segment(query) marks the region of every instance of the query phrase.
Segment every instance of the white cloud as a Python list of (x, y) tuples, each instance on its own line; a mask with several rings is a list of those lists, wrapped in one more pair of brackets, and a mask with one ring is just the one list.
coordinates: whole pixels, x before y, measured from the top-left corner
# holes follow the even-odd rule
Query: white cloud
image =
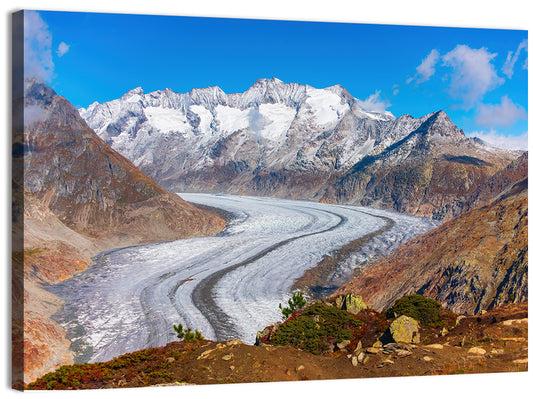
[(473, 49), (465, 45), (458, 45), (455, 49), (449, 52), (442, 57), (444, 65), (451, 67), (453, 70), (448, 90), (449, 94), (454, 98), (461, 100), (465, 109), (471, 109), (476, 102), (480, 101), (487, 92), (495, 88), (503, 83), (504, 79), (498, 76), (492, 61), (497, 54), (488, 52), (486, 48)]
[(29, 105), (31, 106), (26, 105), (24, 108), (24, 125), (31, 125), (38, 122), (44, 121), (47, 117), (47, 111), (43, 108), (37, 105)]
[(467, 133), (466, 135), (471, 138), (476, 137), (495, 147), (511, 150), (528, 150), (528, 133), (526, 132), (519, 136), (510, 136), (498, 133), (493, 130), (488, 131), (490, 132), (482, 132), (484, 131)]
[[(528, 40), (524, 39), (519, 45), (515, 52), (509, 51), (504, 65), (502, 68), (502, 72), (510, 79), (511, 79), (514, 73), (514, 67), (522, 50), (526, 49), (527, 52)], [(527, 57), (523, 65), (523, 69), (527, 69)]]
[(361, 108), (366, 111), (373, 112), (385, 113), (387, 108), (391, 106), (390, 102), (386, 100), (381, 100), (380, 95), (381, 91), (377, 90), (376, 92), (360, 103)]
[(399, 84), (394, 84), (392, 87), (394, 97), (395, 96), (400, 92), (399, 86), (400, 88)]
[(416, 79), (417, 84), (427, 81), (430, 77), (434, 75), (435, 71), (435, 66), (440, 56), (440, 54), (437, 50), (433, 49), (423, 60), (420, 65), (416, 69), (416, 73), (414, 76), (407, 79), (408, 85), (412, 81)]
[(61, 57), (69, 51), (70, 47), (71, 46), (65, 43), (66, 42), (62, 42), (59, 44), (56, 54), (57, 52), (58, 57)]
[(51, 47), (52, 43), (52, 37), (45, 22), (36, 11), (24, 11), (24, 73), (25, 77), (34, 77), (43, 80), (50, 80), (53, 74), (54, 66)]
[(504, 96), (501, 100), (500, 104), (480, 104), (478, 108), (476, 119), (476, 123), (483, 126), (498, 126), (507, 127), (511, 126), (520, 119), (527, 119), (527, 112), (522, 106), (513, 102), (508, 96)]

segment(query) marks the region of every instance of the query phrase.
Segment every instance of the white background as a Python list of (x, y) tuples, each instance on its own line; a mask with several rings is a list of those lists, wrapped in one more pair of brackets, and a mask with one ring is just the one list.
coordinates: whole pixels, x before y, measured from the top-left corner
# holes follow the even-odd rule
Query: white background
[[(131, 1), (97, 0), (79, 2), (60, 0), (34, 1), (20, 1), (4, 0), (2, 4), (1, 28), (2, 90), (1, 100), (2, 124), (0, 167), (2, 172), (0, 185), (2, 206), (0, 214), (2, 266), (2, 327), (0, 382), (0, 390), (10, 396), (20, 395), (10, 389), (10, 295), (9, 251), (10, 245), (10, 161), (11, 13), (21, 9), (103, 12), (273, 19), (445, 26), (514, 29), (530, 29), (533, 21), (533, 8), (529, 0), (447, 0), (443, 1), (417, 0), (324, 0), (317, 2), (298, 0), (268, 0), (261, 2), (250, 0), (166, 0)], [(242, 384), (236, 385), (132, 389), (76, 392), (75, 397), (92, 397), (96, 394), (107, 397), (126, 397), (141, 398), (151, 394), (160, 397), (234, 397), (273, 398), (298, 397), (377, 398), (394, 396), (400, 398), (441, 398), (452, 399), (466, 397), (483, 398), (530, 397), (533, 392), (530, 373), (511, 373), (461, 376), (395, 378), (317, 382)], [(28, 392), (24, 395), (71, 397), (72, 392)]]

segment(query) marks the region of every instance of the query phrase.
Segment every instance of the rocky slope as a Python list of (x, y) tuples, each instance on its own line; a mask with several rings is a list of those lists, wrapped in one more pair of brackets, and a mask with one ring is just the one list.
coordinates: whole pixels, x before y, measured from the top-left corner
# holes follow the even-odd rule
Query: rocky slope
[[(13, 322), (14, 328), (13, 343), (19, 362), (12, 366), (15, 379), (32, 380), (59, 365), (72, 363), (73, 358), (65, 331), (50, 318), (62, 305), (61, 300), (42, 289), (40, 285), (57, 283), (85, 269), (90, 263), (90, 257), (100, 251), (120, 246), (215, 234), (225, 226), (224, 221), (212, 212), (199, 209), (163, 189), (106, 144), (89, 128), (72, 105), (64, 98), (56, 95), (51, 88), (34, 80), (27, 80), (24, 100), (24, 133), (17, 132), (13, 162), (15, 169), (13, 187)], [(24, 170), (23, 180), (18, 172)]]
[(418, 215), (447, 219), (459, 213), (458, 199), (474, 191), (476, 187), (517, 157), (520, 153), (495, 149), (475, 140), (466, 138), (442, 111), (417, 118), (406, 115), (396, 118), (388, 112), (375, 112), (367, 103), (352, 97), (341, 85), (320, 89), (295, 83), (285, 83), (275, 79), (261, 79), (244, 93), (227, 94), (217, 87), (193, 90), (182, 95), (169, 89), (146, 94), (140, 87), (127, 93), (119, 99), (101, 104), (95, 103), (79, 112), (105, 141), (162, 185), (179, 191), (246, 194), (309, 199), (377, 206)]
[(468, 211), (402, 246), (391, 255), (362, 270), (361, 274), (339, 289), (338, 293), (356, 292), (362, 296), (369, 305), (377, 309), (383, 309), (392, 305), (396, 299), (412, 293), (416, 293), (435, 299), (454, 312), (474, 314), (502, 303), (527, 301), (528, 227), (527, 177), (517, 182), (486, 204)]
[(497, 172), (481, 185), (464, 197), (459, 199), (457, 202), (457, 207), (460, 212), (463, 212), (484, 204), (488, 202), (516, 182), (528, 177), (528, 153), (526, 152), (520, 156), (504, 168)]
[(13, 373), (14, 381), (31, 381), (59, 365), (72, 363), (74, 358), (65, 332), (60, 325), (51, 319), (52, 315), (61, 309), (62, 303), (60, 299), (41, 288), (42, 284), (55, 283), (85, 269), (90, 263), (89, 255), (105, 247), (94, 239), (84, 236), (67, 227), (46, 207), (29, 193), (21, 190), (24, 195), (17, 204), (20, 208), (20, 215), (12, 225), (18, 229), (13, 235), (22, 235), (23, 246), (14, 250), (12, 259), (13, 277), (13, 321), (16, 331), (13, 335), (14, 359), (15, 363)]
[(64, 98), (55, 94), (52, 89), (35, 81), (29, 81), (26, 86), (25, 101), (24, 166), (24, 188), (47, 207), (68, 227), (87, 236), (106, 240), (109, 247), (145, 242), (165, 241), (192, 236), (214, 234), (222, 229), (224, 222), (215, 215), (188, 204), (175, 194), (167, 192), (153, 180), (140, 171), (129, 161), (105, 144), (87, 125), (72, 105)]
[[(377, 155), (369, 155), (352, 167), (349, 172), (332, 183), (323, 198), (327, 201), (344, 202), (390, 209), (400, 212), (444, 220), (448, 220), (462, 212), (466, 206), (461, 206), (462, 202), (476, 203), (476, 197), (473, 193), (482, 194), (477, 188), (482, 185), (493, 175), (511, 162), (516, 154), (481, 145), (477, 141), (467, 138), (462, 131), (456, 127), (444, 112), (440, 111), (432, 114), (415, 130)], [(459, 201), (464, 197), (468, 197), (469, 201)]]

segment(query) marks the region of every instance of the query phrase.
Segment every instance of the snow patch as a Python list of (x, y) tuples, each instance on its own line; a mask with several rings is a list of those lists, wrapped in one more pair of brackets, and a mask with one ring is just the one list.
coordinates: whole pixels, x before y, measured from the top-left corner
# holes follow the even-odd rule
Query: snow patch
[(278, 141), (284, 139), (289, 128), (296, 115), (296, 110), (278, 102), (277, 104), (261, 104), (259, 107), (259, 111), (265, 118), (268, 121), (261, 131), (262, 137), (274, 141)]
[(177, 131), (191, 133), (191, 128), (185, 114), (178, 110), (169, 108), (151, 107), (146, 107), (144, 111), (145, 114), (148, 119), (148, 123), (156, 129), (163, 133), (175, 132)]
[(323, 89), (317, 89), (307, 86), (307, 93), (308, 97), (304, 102), (309, 105), (318, 125), (326, 125), (339, 120), (350, 108), (348, 104), (342, 101), (341, 97), (335, 93), (331, 91)]
[(213, 120), (213, 115), (208, 109), (203, 106), (199, 105), (191, 105), (190, 110), (196, 114), (200, 119), (200, 123), (199, 127), (200, 132), (207, 134), (211, 132), (211, 124)]
[(218, 105), (215, 109), (217, 117), (220, 123), (220, 131), (229, 134), (236, 131), (241, 129), (245, 129), (249, 127), (249, 110), (242, 110), (234, 108), (228, 106)]

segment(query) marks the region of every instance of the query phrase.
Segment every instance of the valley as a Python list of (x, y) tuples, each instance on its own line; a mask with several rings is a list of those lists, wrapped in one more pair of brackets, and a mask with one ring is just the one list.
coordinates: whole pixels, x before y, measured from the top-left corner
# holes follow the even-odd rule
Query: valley
[(346, 281), (363, 258), (389, 253), (406, 241), (436, 226), (439, 222), (376, 209), (257, 197), (197, 194), (180, 194), (186, 201), (222, 209), (232, 214), (225, 230), (215, 237), (197, 238), (112, 250), (98, 254), (88, 269), (68, 280), (45, 288), (66, 301), (63, 311), (53, 317), (66, 329), (75, 349), (76, 361), (104, 361), (131, 351), (164, 345), (175, 340), (173, 325), (180, 323), (200, 330), (206, 338), (219, 340), (238, 338), (253, 345), (256, 333), (266, 325), (282, 319), (278, 304), (290, 298), (293, 281), (318, 264), (324, 256), (339, 247), (382, 228), (385, 224), (384, 217), (395, 222), (388, 230), (371, 240), (339, 266), (336, 281)]

